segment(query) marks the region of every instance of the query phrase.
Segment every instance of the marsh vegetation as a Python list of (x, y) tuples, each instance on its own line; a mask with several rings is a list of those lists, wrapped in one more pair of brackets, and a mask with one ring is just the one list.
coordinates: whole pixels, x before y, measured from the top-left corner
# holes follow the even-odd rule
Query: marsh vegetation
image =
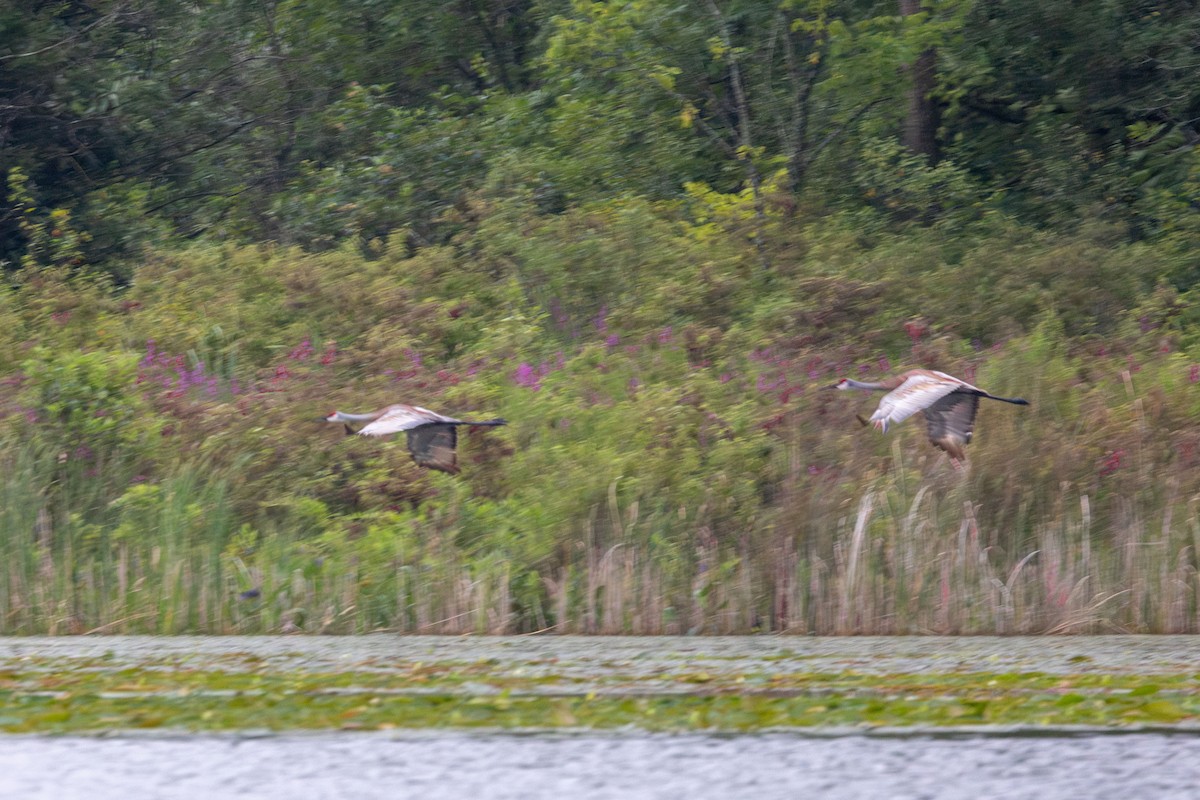
[[(185, 4), (1, 4), (6, 103), (0, 252), (8, 285), (0, 306), (0, 633), (738, 633), (905, 634), (1200, 631), (1200, 340), (1196, 42), (1200, 13), (1183, 5), (938, 2), (899, 16), (895, 2), (632, 2), (215, 3), (198, 14)], [(854, 422), (869, 404), (818, 387), (915, 366), (940, 369), (1032, 406), (982, 410), (966, 473), (955, 472), (911, 421), (882, 437)], [(343, 437), (314, 420), (333, 409), (367, 410), (398, 401), (511, 422), (463, 437), (458, 478), (419, 470), (400, 444)]]

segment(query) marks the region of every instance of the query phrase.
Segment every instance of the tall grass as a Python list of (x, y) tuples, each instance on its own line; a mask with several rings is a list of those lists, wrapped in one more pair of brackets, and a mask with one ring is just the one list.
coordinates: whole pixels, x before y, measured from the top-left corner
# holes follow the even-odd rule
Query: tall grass
[[(1046, 495), (1052, 510), (1029, 524), (1030, 535), (1014, 546), (980, 523), (988, 514), (973, 497), (975, 476), (944, 471), (924, 480), (908, 481), (897, 442), (889, 476), (876, 479), (849, 506), (817, 516), (766, 519), (737, 546), (723, 548), (706, 526), (673, 532), (692, 544), (688, 557), (649, 546), (629, 530), (638, 522), (628, 509), (607, 509), (629, 524), (604, 524), (598, 512), (580, 538), (586, 543), (548, 575), (461, 544), (429, 527), (412, 536), (380, 523), (334, 549), (314, 547), (313, 539), (284, 529), (253, 531), (238, 525), (227, 491), (232, 476), (197, 465), (185, 465), (169, 480), (108, 510), (108, 524), (85, 523), (66, 510), (84, 499), (47, 495), (41, 473), (57, 462), (27, 446), (4, 447), (1, 466), (9, 477), (0, 490), (0, 521), (5, 531), (0, 572), (0, 632), (7, 634), (60, 633), (221, 633), (312, 632), (684, 634), (770, 632), (828, 634), (981, 634), (1200, 631), (1197, 554), (1200, 543), (1200, 496), (1169, 481), (1161, 498), (1145, 491), (1109, 496), (1109, 524), (1096, 528), (1093, 496), (1064, 485)], [(55, 489), (60, 495), (74, 484), (66, 480)]]

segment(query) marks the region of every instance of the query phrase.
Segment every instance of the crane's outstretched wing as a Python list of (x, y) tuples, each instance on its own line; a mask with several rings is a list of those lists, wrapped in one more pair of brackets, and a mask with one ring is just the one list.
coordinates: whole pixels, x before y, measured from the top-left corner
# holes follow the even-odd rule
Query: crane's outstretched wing
[(370, 436), (382, 436), (409, 430), (426, 424), (444, 422), (456, 424), (459, 420), (441, 415), (424, 408), (416, 406), (398, 404), (389, 407), (377, 418), (366, 425), (357, 432), (361, 435)]
[(899, 423), (918, 411), (926, 409), (941, 399), (960, 388), (962, 384), (949, 376), (945, 379), (929, 373), (918, 373), (910, 376), (896, 388), (882, 398), (877, 409), (869, 419), (885, 433), (890, 425)]
[(969, 392), (958, 391), (944, 396), (924, 410), (929, 438), (931, 442), (954, 458), (961, 460), (965, 459), (964, 447), (971, 441), (974, 423), (979, 401), (979, 395)]
[(458, 474), (456, 454), (457, 430), (454, 424), (428, 423), (407, 430), (407, 445), (414, 461), (420, 466), (438, 470), (452, 474)]

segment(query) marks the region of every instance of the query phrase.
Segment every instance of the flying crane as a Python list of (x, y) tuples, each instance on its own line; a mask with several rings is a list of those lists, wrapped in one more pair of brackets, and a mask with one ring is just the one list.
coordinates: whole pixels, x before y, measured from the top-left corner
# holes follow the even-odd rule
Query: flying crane
[(998, 397), (950, 375), (934, 370), (916, 369), (876, 382), (863, 382), (845, 378), (829, 388), (886, 391), (874, 413), (863, 424), (872, 424), (886, 434), (889, 425), (899, 423), (918, 411), (922, 411), (926, 421), (930, 442), (947, 453), (956, 463), (966, 458), (964, 448), (971, 440), (979, 399), (984, 398), (1019, 405), (1030, 405), (1026, 399)]
[[(507, 424), (506, 420), (498, 418), (484, 421), (468, 421), (445, 416), (421, 407), (403, 404), (394, 404), (374, 412), (359, 414), (331, 411), (322, 421), (344, 424), (347, 435), (355, 433), (366, 436), (385, 436), (403, 431), (407, 434), (407, 447), (415, 463), (420, 466), (453, 474), (458, 474), (456, 450), (457, 440), (457, 428), (461, 426), (501, 426)], [(350, 425), (358, 423), (366, 423), (356, 431)]]

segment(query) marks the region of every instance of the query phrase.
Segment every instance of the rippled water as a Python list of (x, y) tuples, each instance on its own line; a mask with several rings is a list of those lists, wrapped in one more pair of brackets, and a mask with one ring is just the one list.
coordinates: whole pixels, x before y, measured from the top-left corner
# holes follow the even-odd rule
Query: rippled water
[(313, 734), (247, 739), (206, 736), (172, 738), (0, 737), (0, 797), (105, 800), (109, 798), (308, 798), (535, 799), (620, 798), (624, 800), (734, 798), (906, 799), (911, 798), (1027, 798), (1075, 800), (1194, 798), (1200, 782), (1200, 737), (1156, 734), (1041, 737), (883, 738), (860, 736), (825, 738), (783, 734), (719, 737), (699, 735), (537, 735), (432, 733), (416, 735)]
[[(1038, 798), (1042, 800), (1189, 798), (1200, 796), (1200, 729), (1192, 725), (1167, 732), (1011, 735), (974, 729), (939, 736), (913, 731), (867, 735), (856, 729), (744, 735), (613, 733), (466, 733), (457, 731), (298, 733), (265, 736), (159, 733), (110, 737), (0, 735), (0, 798), (165, 799), (176, 798), (421, 798), (532, 798), (713, 799), (740, 798)], [(140, 664), (165, 664), (173, 668), (255, 669), (405, 671), (416, 661), (486, 662), (512, 674), (559, 676), (552, 690), (586, 692), (607, 675), (619, 675), (654, 693), (690, 690), (660, 678), (664, 670), (687, 670), (727, 676), (746, 671), (796, 670), (885, 674), (951, 671), (1037, 671), (1049, 673), (1194, 674), (1200, 661), (1200, 637), (924, 638), (832, 638), (780, 637), (674, 638), (539, 637), (477, 638), (370, 636), (364, 637), (98, 637), (0, 639), (0, 668), (61, 670), (62, 660), (80, 659), (81, 668), (110, 670)], [(483, 695), (495, 688), (466, 684), (458, 691)]]
[(1200, 670), (1200, 636), (963, 637), (804, 637), (800, 636), (662, 637), (518, 636), (495, 637), (400, 636), (379, 634), (367, 636), (224, 636), (0, 637), (0, 665), (20, 662), (24, 658), (106, 658), (113, 668), (164, 659), (197, 668), (216, 663), (227, 669), (235, 667), (224, 657), (251, 654), (274, 669), (335, 670), (368, 666), (373, 670), (408, 669), (413, 661), (494, 662), (500, 669), (513, 664), (532, 674), (543, 671), (579, 679), (617, 673), (650, 680), (665, 668), (724, 674), (758, 670), (828, 672), (853, 671), (875, 674), (957, 671), (1035, 671), (1060, 674), (1096, 672), (1150, 674), (1188, 674)]

